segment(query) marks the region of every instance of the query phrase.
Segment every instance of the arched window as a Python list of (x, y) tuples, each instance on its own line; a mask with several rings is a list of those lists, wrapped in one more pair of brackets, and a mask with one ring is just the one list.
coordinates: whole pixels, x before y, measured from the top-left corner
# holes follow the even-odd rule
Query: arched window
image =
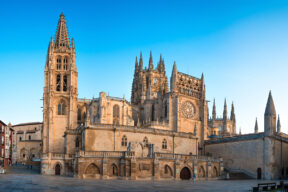
[(31, 139), (31, 135), (30, 134), (28, 138), (29, 138), (30, 141)]
[(68, 57), (65, 57), (63, 61), (64, 63), (63, 68), (64, 70), (68, 70)]
[(113, 108), (113, 124), (119, 125), (119, 117), (120, 119), (119, 110), (119, 106), (118, 105), (114, 105)]
[(153, 103), (151, 111), (151, 121), (155, 121), (154, 116), (155, 111), (155, 107)]
[(22, 141), (22, 137), (21, 138), (20, 136), (19, 141)]
[(143, 145), (147, 147), (148, 145), (148, 138), (146, 137), (144, 137), (143, 142), (145, 144)]
[(81, 110), (82, 109), (78, 108), (78, 112), (77, 117), (78, 121), (81, 121)]
[(168, 105), (166, 101), (165, 106), (165, 112), (164, 110), (165, 114), (165, 118), (169, 117), (168, 116)]
[(61, 70), (61, 58), (57, 58), (56, 60), (57, 64), (57, 70)]
[(127, 138), (125, 134), (122, 138), (121, 145), (123, 146), (127, 146)]
[(78, 137), (76, 138), (75, 147), (78, 148), (79, 146), (79, 138)]
[(61, 79), (59, 73), (56, 77), (56, 91), (60, 91), (60, 83)]
[(64, 75), (63, 80), (63, 91), (65, 91), (66, 93), (67, 89), (67, 75)]
[(65, 115), (66, 114), (65, 110), (66, 112), (66, 106), (63, 100), (62, 99), (58, 105), (58, 115)]
[(65, 115), (66, 107), (65, 103), (63, 101), (62, 106), (62, 115)]
[(167, 140), (165, 138), (162, 142), (162, 149), (167, 149)]

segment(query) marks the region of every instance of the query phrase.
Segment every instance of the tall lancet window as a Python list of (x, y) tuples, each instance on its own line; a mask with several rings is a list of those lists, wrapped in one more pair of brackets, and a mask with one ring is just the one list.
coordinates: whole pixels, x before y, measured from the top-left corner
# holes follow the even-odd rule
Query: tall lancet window
[(119, 106), (118, 105), (114, 105), (113, 108), (113, 124), (118, 125), (119, 125), (119, 121), (120, 113), (119, 115), (120, 110), (119, 112)]
[(63, 68), (64, 70), (68, 70), (68, 57), (65, 57), (63, 61), (64, 63)]
[(60, 80), (61, 82), (60, 77), (59, 73), (56, 77), (56, 91), (60, 91)]
[(66, 113), (66, 106), (64, 101), (62, 99), (58, 105), (58, 115), (65, 115)]
[(61, 70), (61, 58), (58, 58), (56, 59), (57, 63), (57, 70)]
[(63, 80), (63, 91), (65, 91), (66, 93), (67, 89), (67, 75), (64, 75)]

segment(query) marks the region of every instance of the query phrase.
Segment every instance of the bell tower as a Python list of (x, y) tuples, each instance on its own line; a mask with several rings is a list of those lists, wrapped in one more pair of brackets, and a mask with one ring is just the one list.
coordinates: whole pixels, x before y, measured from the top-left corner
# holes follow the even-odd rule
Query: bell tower
[(54, 153), (60, 153), (64, 154), (65, 152), (64, 132), (69, 129), (75, 129), (77, 126), (77, 108), (78, 86), (77, 87), (78, 75), (77, 68), (75, 62), (75, 48), (73, 38), (70, 44), (65, 18), (62, 12), (61, 14), (58, 23), (55, 40), (51, 37), (49, 44), (44, 74), (45, 76), (43, 102), (43, 154)]

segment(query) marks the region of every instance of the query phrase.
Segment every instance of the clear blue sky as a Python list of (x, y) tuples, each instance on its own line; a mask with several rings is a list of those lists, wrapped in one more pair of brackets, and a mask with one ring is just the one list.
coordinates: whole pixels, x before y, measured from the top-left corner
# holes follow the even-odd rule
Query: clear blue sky
[[(152, 50), (155, 64), (158, 60), (161, 52), (165, 60), (167, 74), (170, 79), (173, 63), (175, 60), (179, 71), (198, 77), (204, 72), (208, 100), (216, 99), (217, 115), (222, 115), (224, 99), (226, 96), (230, 112), (231, 102), (234, 101), (237, 121), (237, 128), (241, 127), (242, 131), (247, 133), (253, 131), (256, 116), (258, 117), (259, 129), (263, 131), (263, 116), (269, 90), (271, 89), (277, 111), (280, 115), (283, 131), (288, 132), (288, 74), (288, 1), (274, 0), (269, 1), (263, 0), (256, 1), (246, 0), (209, 1), (205, 0), (178, 1), (106, 1), (49, 1), (2, 1), (0, 8), (0, 91), (0, 119), (13, 124), (32, 121), (42, 121), (42, 101), (44, 77), (44, 68), (48, 44), (51, 36), (55, 36), (56, 28), (60, 12), (64, 13), (68, 24), (69, 36), (75, 39), (76, 52), (77, 56), (79, 97), (86, 98), (98, 97), (100, 91), (108, 92), (113, 96), (130, 98), (135, 58), (142, 51), (146, 67), (148, 63), (149, 50)], [(212, 106), (210, 103), (210, 115)]]

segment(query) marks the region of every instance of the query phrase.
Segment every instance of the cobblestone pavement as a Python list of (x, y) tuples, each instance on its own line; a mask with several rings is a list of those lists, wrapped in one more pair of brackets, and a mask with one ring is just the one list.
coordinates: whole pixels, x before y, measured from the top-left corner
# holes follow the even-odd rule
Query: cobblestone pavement
[(202, 191), (206, 192), (211, 191), (216, 192), (220, 191), (231, 192), (249, 191), (254, 186), (258, 183), (268, 182), (269, 181), (247, 180), (240, 180), (226, 181), (222, 180), (206, 181), (196, 181), (193, 185), (193, 181), (148, 181), (104, 180), (84, 180), (75, 178), (58, 176), (47, 176), (36, 174), (24, 174), (15, 173), (11, 174), (0, 174), (0, 192), (18, 191), (33, 192), (39, 191), (52, 192), (65, 191), (69, 192), (78, 191), (113, 191), (117, 192), (124, 191), (184, 191)]

